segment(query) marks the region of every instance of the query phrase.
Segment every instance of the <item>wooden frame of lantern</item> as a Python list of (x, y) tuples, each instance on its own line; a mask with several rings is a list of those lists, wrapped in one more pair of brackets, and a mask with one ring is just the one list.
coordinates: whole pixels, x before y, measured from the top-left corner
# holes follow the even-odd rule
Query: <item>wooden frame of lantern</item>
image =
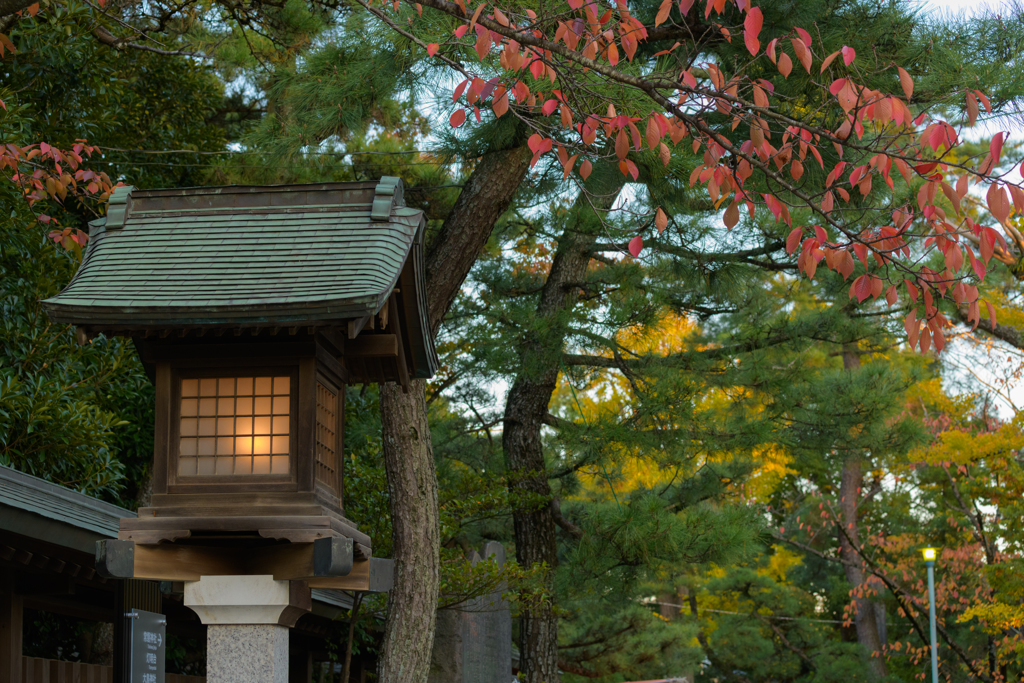
[[(122, 519), (119, 539), (98, 550), (100, 569), (111, 576), (176, 580), (213, 574), (272, 573), (276, 578), (309, 579), (312, 585), (358, 590), (387, 589), (391, 566), (372, 557), (372, 541), (344, 516), (344, 391), (347, 384), (395, 381), (406, 387), (412, 378), (432, 376), (438, 364), (426, 324), (422, 263), (423, 215), (404, 206), (401, 181), (388, 177), (377, 183), (139, 191), (121, 187), (112, 197), (106, 225), (96, 225), (81, 269), (67, 289), (44, 304), (52, 320), (77, 324), (80, 342), (100, 333), (132, 337), (157, 391), (152, 503), (132, 519)], [(272, 244), (253, 242), (240, 227), (262, 230)]]

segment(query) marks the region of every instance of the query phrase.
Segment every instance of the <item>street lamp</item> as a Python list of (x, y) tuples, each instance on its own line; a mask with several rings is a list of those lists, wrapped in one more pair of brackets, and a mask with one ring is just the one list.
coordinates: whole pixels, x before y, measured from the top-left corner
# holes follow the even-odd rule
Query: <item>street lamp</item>
[(922, 548), (922, 554), (926, 564), (928, 581), (929, 597), (929, 610), (931, 657), (932, 679), (933, 683), (938, 683), (937, 635), (936, 620), (934, 575), (934, 567), (938, 549), (934, 547)]

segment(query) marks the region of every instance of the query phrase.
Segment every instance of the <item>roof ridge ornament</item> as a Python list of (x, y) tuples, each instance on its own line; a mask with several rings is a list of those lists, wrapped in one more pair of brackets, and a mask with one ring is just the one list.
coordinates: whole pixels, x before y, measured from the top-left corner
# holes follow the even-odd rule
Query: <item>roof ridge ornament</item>
[(106, 228), (107, 230), (123, 228), (129, 217), (132, 209), (132, 202), (131, 195), (135, 188), (129, 185), (122, 185), (114, 188), (108, 202)]
[(379, 181), (375, 189), (371, 213), (371, 219), (375, 221), (389, 221), (393, 207), (404, 206), (404, 187), (401, 179), (393, 176), (383, 176)]

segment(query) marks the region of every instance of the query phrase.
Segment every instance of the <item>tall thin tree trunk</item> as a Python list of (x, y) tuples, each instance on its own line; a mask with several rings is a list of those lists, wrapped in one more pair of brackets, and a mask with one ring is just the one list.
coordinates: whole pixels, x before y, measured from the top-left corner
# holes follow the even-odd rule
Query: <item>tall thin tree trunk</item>
[[(380, 386), (383, 452), (388, 481), (393, 529), (393, 555), (396, 565), (395, 585), (390, 594), (383, 649), (379, 661), (380, 683), (424, 683), (428, 676), (439, 584), (439, 518), (437, 484), (425, 400), (425, 381), (413, 381), (407, 394), (393, 384)], [(432, 334), (436, 334), (446, 313), (500, 216), (506, 211), (528, 171), (531, 152), (526, 146), (486, 153), (476, 165), (447, 219), (427, 249), (426, 260), (428, 309)]]
[[(566, 335), (569, 330), (562, 313), (579, 299), (579, 282), (586, 278), (591, 252), (597, 231), (587, 229), (576, 220), (561, 235), (548, 277), (542, 289), (535, 316), (544, 332), (530, 332), (520, 345), (520, 369), (507, 397), (503, 423), (503, 447), (511, 478), (510, 483), (514, 500), (529, 500), (531, 504), (513, 511), (517, 559), (521, 566), (528, 567), (545, 562), (550, 572), (546, 578), (549, 594), (553, 594), (553, 571), (558, 565), (556, 526), (546, 465), (542, 446), (541, 427), (556, 386)], [(522, 610), (519, 632), (520, 668), (527, 683), (555, 683), (559, 680), (557, 655), (558, 631), (557, 617), (550, 606)], [(610, 194), (597, 198), (598, 209), (608, 210), (621, 188), (620, 182)], [(582, 206), (583, 202), (577, 202), (577, 211), (588, 212)]]
[[(840, 485), (840, 505), (844, 530), (840, 535), (840, 555), (843, 560), (847, 581), (853, 589), (864, 583), (865, 575), (862, 559), (857, 551), (860, 545), (859, 537), (858, 509), (863, 483), (863, 461), (861, 455), (849, 455), (843, 463)], [(856, 613), (854, 619), (858, 642), (869, 654), (869, 666), (873, 676), (880, 681), (887, 675), (887, 667), (882, 655), (882, 644), (878, 626), (879, 610), (880, 606), (866, 598), (856, 597), (855, 602)], [(843, 354), (845, 370), (852, 371), (860, 367), (860, 356), (853, 347), (844, 347)]]
[[(503, 448), (510, 471), (514, 500), (540, 501), (513, 512), (517, 559), (524, 568), (545, 562), (552, 573), (558, 564), (555, 519), (550, 504), (551, 493), (542, 445), (541, 427), (556, 386), (564, 338), (564, 330), (559, 334), (529, 337), (521, 346), (521, 369), (507, 396), (503, 429)], [(521, 669), (527, 683), (554, 683), (559, 680), (557, 662), (557, 617), (549, 606), (524, 610), (520, 619), (519, 644)], [(567, 288), (566, 283), (579, 281), (586, 275), (592, 239), (571, 231), (563, 234), (537, 309), (537, 319), (551, 319), (577, 299), (575, 288)], [(553, 577), (548, 576), (549, 589)]]
[(425, 380), (413, 380), (407, 394), (394, 383), (380, 385), (380, 396), (384, 458), (392, 516), (393, 557), (396, 561), (394, 585), (389, 595), (388, 615), (380, 660), (380, 682), (385, 683), (418, 683), (426, 681), (432, 647), (439, 578), (439, 538), (437, 484), (424, 399)]

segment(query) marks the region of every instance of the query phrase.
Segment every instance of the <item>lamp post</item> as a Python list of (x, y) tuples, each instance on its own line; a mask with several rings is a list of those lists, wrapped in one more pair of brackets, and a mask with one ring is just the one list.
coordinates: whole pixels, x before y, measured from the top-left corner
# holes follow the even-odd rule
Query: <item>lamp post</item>
[(927, 570), (929, 597), (929, 612), (932, 680), (933, 683), (938, 683), (937, 633), (936, 622), (934, 571), (935, 562), (937, 555), (938, 549), (933, 547), (930, 547), (922, 549), (922, 554), (926, 564)]
[(393, 587), (393, 560), (373, 556), (372, 539), (345, 516), (345, 495), (359, 496), (358, 482), (344, 486), (344, 398), (347, 385), (398, 382), (406, 390), (413, 379), (431, 377), (439, 366), (427, 319), (423, 255), (425, 216), (405, 204), (401, 179), (387, 176), (378, 181), (295, 185), (148, 190), (119, 186), (111, 196), (107, 218), (93, 223), (92, 240), (74, 283), (42, 304), (53, 321), (75, 324), (82, 344), (97, 334), (131, 336), (156, 393), (152, 502), (136, 516), (121, 520), (118, 538), (97, 541), (97, 572), (104, 578), (183, 582), (184, 602), (207, 627), (209, 683), (287, 683), (289, 630), (310, 607), (312, 588), (381, 593)]

